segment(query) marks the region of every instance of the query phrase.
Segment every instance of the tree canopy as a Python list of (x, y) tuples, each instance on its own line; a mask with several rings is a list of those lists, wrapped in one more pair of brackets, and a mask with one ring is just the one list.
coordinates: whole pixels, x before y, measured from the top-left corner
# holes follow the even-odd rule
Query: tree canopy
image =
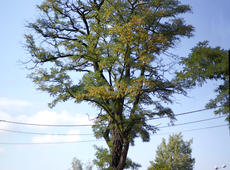
[(153, 117), (167, 115), (173, 119), (173, 111), (164, 105), (173, 102), (171, 96), (176, 93), (181, 94), (185, 93), (181, 83), (179, 83), (172, 78), (167, 78), (164, 73), (168, 71), (167, 64), (160, 62), (167, 59), (164, 53), (176, 45), (181, 37), (188, 37), (192, 36), (193, 27), (186, 24), (181, 15), (182, 14), (190, 11), (190, 7), (177, 0), (45, 0), (42, 4), (37, 6), (42, 16), (35, 21), (28, 24), (31, 32), (25, 35), (26, 41), (26, 46), (31, 56), (32, 67), (30, 77), (38, 85), (38, 89), (49, 93), (54, 99), (50, 104), (51, 108), (59, 102), (66, 101), (72, 99), (78, 103), (83, 101), (91, 103), (101, 111), (97, 115), (95, 123), (94, 130), (96, 137), (105, 139), (112, 156), (111, 169), (121, 170), (125, 167), (127, 154), (130, 144), (134, 144), (134, 139), (139, 136), (145, 141), (149, 141), (150, 136), (149, 131), (155, 132), (156, 127), (147, 121)]
[(196, 159), (192, 158), (191, 152), (192, 154), (191, 143), (192, 145), (192, 140), (186, 141), (184, 141), (182, 136), (180, 132), (179, 134), (169, 136), (169, 140), (167, 144), (166, 141), (163, 137), (162, 143), (158, 146), (156, 153), (156, 157), (154, 162), (151, 162), (151, 166), (147, 169), (150, 170), (192, 170)]
[(181, 62), (184, 66), (183, 70), (178, 74), (179, 79), (183, 80), (189, 87), (194, 87), (197, 85), (203, 85), (208, 80), (218, 80), (219, 84), (215, 91), (217, 95), (213, 100), (212, 98), (208, 104), (207, 102), (206, 108), (218, 108), (215, 112), (217, 114), (222, 114), (227, 115), (226, 121), (230, 122), (230, 115), (229, 84), (229, 63), (230, 51), (225, 50), (218, 47), (213, 48), (209, 46), (208, 42), (206, 40), (205, 42), (201, 42), (196, 45), (192, 50), (188, 58), (183, 58), (182, 62)]

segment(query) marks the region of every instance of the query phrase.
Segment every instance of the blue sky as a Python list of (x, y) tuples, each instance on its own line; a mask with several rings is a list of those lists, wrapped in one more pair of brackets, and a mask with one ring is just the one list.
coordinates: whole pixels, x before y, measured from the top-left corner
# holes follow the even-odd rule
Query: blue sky
[[(47, 104), (51, 99), (48, 94), (36, 90), (36, 87), (31, 80), (26, 78), (27, 72), (18, 61), (27, 57), (28, 55), (23, 46), (24, 39), (22, 35), (27, 31), (25, 27), (27, 21), (30, 21), (38, 16), (38, 12), (35, 8), (35, 4), (39, 4), (42, 0), (10, 0), (8, 1), (2, 1), (0, 7), (0, 18), (1, 24), (0, 35), (1, 39), (0, 44), (1, 57), (0, 68), (0, 119), (35, 123), (66, 124), (82, 124), (91, 123), (88, 118), (87, 113), (93, 118), (97, 112), (93, 107), (85, 103), (77, 105), (71, 101), (59, 104), (52, 110), (48, 108)], [(53, 169), (58, 170), (67, 170), (71, 165), (71, 161), (73, 157), (77, 157), (85, 162), (94, 159), (94, 150), (93, 145), (104, 145), (104, 141), (95, 141), (97, 142), (65, 144), (45, 145), (6, 145), (0, 144), (0, 170), (49, 170)], [(183, 39), (172, 51), (181, 56), (187, 56), (193, 46), (199, 41), (208, 40), (212, 46), (220, 46), (226, 49), (230, 49), (230, 24), (229, 20), (230, 16), (230, 0), (224, 0), (220, 1), (218, 0), (183, 0), (182, 2), (190, 4), (194, 12), (185, 15), (186, 22), (193, 25), (195, 29), (194, 37), (190, 39)], [(192, 150), (193, 148), (193, 156), (196, 159), (195, 170), (211, 170), (216, 165), (226, 164), (228, 169), (230, 170), (230, 149), (229, 145), (230, 141), (229, 131), (227, 127), (216, 128), (182, 133), (185, 140), (193, 139)], [(169, 133), (174, 133), (186, 130), (226, 124), (223, 118), (184, 126), (161, 129), (158, 134), (152, 136), (150, 143), (143, 143), (140, 139), (136, 140), (135, 146), (130, 148), (129, 157), (141, 164), (143, 170), (147, 169), (150, 160), (154, 160), (156, 149), (164, 136), (167, 139)], [(213, 91), (218, 82), (214, 82), (208, 81), (206, 85), (190, 91), (189, 97), (175, 96), (176, 103), (172, 107), (175, 113), (180, 113), (204, 108), (205, 103), (211, 98), (215, 96)], [(61, 142), (94, 140), (94, 136), (73, 136), (67, 137), (28, 135), (16, 134), (0, 131), (0, 143), (5, 142)], [(90, 127), (74, 128), (42, 128), (25, 126), (13, 125), (0, 122), (0, 129), (4, 129), (37, 132), (70, 133), (84, 134), (85, 133), (92, 133)], [(176, 124), (214, 117), (212, 109), (204, 112), (190, 114), (190, 115), (178, 117)], [(168, 120), (154, 121), (161, 126), (167, 125)]]

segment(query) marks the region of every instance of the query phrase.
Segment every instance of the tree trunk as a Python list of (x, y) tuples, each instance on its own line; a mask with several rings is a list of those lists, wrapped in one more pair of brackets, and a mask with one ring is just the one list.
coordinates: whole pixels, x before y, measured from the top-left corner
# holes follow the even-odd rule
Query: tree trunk
[(112, 148), (112, 162), (111, 169), (114, 170), (123, 170), (126, 164), (126, 160), (129, 146), (128, 140), (126, 140), (122, 139), (120, 132), (117, 128), (118, 127), (114, 127), (112, 131), (112, 139), (113, 143)]
[(120, 156), (120, 161), (118, 166), (118, 170), (123, 170), (126, 165), (126, 161), (129, 147), (129, 143), (128, 140), (124, 140), (122, 151), (121, 158)]

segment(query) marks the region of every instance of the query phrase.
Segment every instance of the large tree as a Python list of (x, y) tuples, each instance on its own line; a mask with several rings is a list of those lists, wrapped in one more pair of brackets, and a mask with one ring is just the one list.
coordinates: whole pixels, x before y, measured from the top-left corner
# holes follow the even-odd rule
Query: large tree
[(189, 88), (195, 87), (198, 85), (202, 86), (204, 84), (209, 80), (213, 80), (218, 81), (219, 84), (215, 90), (217, 94), (215, 98), (211, 99), (206, 106), (208, 108), (217, 108), (215, 111), (216, 114), (222, 114), (226, 115), (226, 119), (230, 124), (230, 111), (229, 88), (229, 67), (230, 49), (229, 51), (222, 49), (219, 47), (214, 47), (214, 48), (209, 45), (207, 41), (199, 42), (191, 51), (189, 57), (182, 59), (181, 63), (184, 66), (182, 71), (178, 73), (178, 78), (184, 82)]
[(49, 104), (52, 108), (56, 103), (72, 99), (78, 103), (84, 101), (94, 104), (100, 111), (97, 116), (94, 128), (95, 136), (99, 138), (104, 138), (112, 155), (112, 159), (110, 169), (122, 170), (125, 167), (127, 155), (130, 144), (134, 144), (134, 139), (139, 136), (145, 141), (149, 141), (150, 135), (150, 131), (154, 132), (157, 129), (147, 121), (155, 116), (160, 116), (167, 115), (172, 118), (173, 114), (172, 110), (162, 103), (172, 103), (171, 96), (176, 93), (184, 93), (183, 89), (180, 84), (175, 81), (171, 78), (166, 78), (167, 64), (160, 61), (169, 61), (166, 55), (162, 55), (175, 45), (181, 37), (190, 37), (193, 30), (192, 25), (186, 25), (184, 20), (180, 18), (182, 14), (190, 11), (190, 7), (177, 0), (46, 0), (38, 7), (42, 16), (35, 21), (27, 25), (32, 30), (30, 34), (25, 35), (26, 39), (26, 46), (31, 56), (31, 62), (34, 64), (30, 76), (37, 85), (40, 90), (48, 92), (55, 99)]
[(192, 170), (194, 165), (195, 161), (191, 154), (192, 150), (191, 148), (192, 140), (186, 141), (184, 141), (182, 136), (180, 133), (170, 136), (169, 135), (169, 140), (167, 144), (166, 141), (163, 137), (162, 143), (158, 146), (156, 153), (156, 157), (154, 162), (151, 162), (151, 166), (147, 169), (150, 170)]

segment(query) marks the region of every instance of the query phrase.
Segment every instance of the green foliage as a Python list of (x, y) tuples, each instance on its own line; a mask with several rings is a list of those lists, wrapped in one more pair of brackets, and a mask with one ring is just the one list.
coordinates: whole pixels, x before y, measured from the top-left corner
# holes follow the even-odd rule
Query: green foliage
[(226, 120), (230, 122), (230, 112), (229, 108), (230, 104), (229, 99), (229, 56), (228, 51), (217, 47), (213, 48), (208, 45), (208, 42), (200, 42), (197, 46), (193, 48), (191, 53), (188, 58), (184, 58), (182, 62), (184, 66), (183, 70), (178, 75), (179, 79), (185, 82), (189, 87), (193, 87), (197, 85), (202, 85), (208, 80), (219, 80), (220, 84), (215, 91), (217, 94), (216, 98), (212, 99), (206, 106), (208, 108), (219, 108), (214, 112), (217, 114), (224, 114), (228, 115)]
[(155, 162), (151, 162), (151, 166), (147, 169), (150, 170), (192, 170), (195, 162), (195, 160), (191, 155), (192, 150), (191, 148), (192, 140), (186, 141), (183, 140), (181, 133), (175, 135), (173, 135), (169, 137), (169, 141), (167, 144), (166, 142), (164, 138), (163, 137), (162, 143), (158, 146), (156, 154)]
[[(97, 117), (96, 124), (93, 128), (97, 138), (103, 137), (107, 143), (112, 155), (112, 167), (119, 167), (121, 170), (124, 166), (130, 143), (133, 144), (136, 137), (140, 137), (145, 141), (149, 141), (150, 137), (149, 132), (156, 132), (156, 127), (148, 123), (147, 119), (157, 116), (167, 115), (173, 119), (173, 113), (171, 109), (164, 106), (164, 104), (173, 103), (171, 96), (176, 93), (183, 94), (185, 93), (181, 84), (172, 79), (168, 79), (165, 74), (168, 70), (167, 64), (162, 63), (162, 53), (175, 46), (181, 37), (188, 37), (192, 36), (193, 26), (187, 25), (181, 17), (182, 14), (190, 11), (190, 7), (177, 0), (90, 0), (78, 0), (74, 1), (66, 0), (45, 0), (42, 4), (38, 6), (42, 16), (34, 22), (28, 24), (28, 27), (32, 30), (30, 34), (25, 35), (27, 49), (31, 55), (32, 68), (30, 76), (37, 85), (39, 90), (48, 92), (54, 99), (50, 104), (51, 108), (59, 102), (67, 101), (71, 99), (78, 103), (83, 101), (92, 103), (101, 110)], [(151, 109), (145, 109), (151, 106)]]
[(96, 147), (95, 145), (96, 152), (95, 157), (96, 155), (96, 159), (93, 160), (95, 161), (93, 161), (96, 166), (101, 170), (108, 170), (112, 161), (112, 158), (107, 149), (100, 147)]
[[(109, 150), (105, 148), (101, 147), (99, 147), (95, 146), (96, 152), (95, 157), (96, 155), (96, 159), (93, 160), (94, 165), (96, 165), (97, 166), (99, 170), (109, 170), (112, 160), (112, 156)], [(127, 157), (126, 162), (124, 169), (126, 169), (137, 170), (140, 166), (141, 168), (141, 165), (132, 161), (130, 161), (132, 160), (128, 158)]]

